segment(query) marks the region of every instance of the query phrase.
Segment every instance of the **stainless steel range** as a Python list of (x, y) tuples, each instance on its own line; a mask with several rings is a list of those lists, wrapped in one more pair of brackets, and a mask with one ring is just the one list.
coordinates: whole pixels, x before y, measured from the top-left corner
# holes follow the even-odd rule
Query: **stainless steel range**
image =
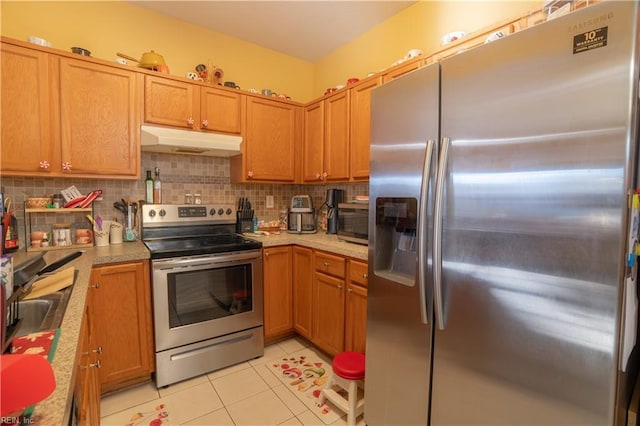
[(185, 205), (149, 204), (142, 207), (142, 238), (151, 255), (156, 363), (156, 385), (160, 387), (263, 355), (263, 306), (262, 243), (235, 233), (236, 212), (233, 205)]

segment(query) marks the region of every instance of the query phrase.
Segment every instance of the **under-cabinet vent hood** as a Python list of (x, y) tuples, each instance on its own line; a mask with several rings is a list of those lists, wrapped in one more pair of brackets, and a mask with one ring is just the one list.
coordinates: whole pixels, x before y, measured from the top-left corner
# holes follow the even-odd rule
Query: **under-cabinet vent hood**
[(141, 126), (141, 150), (146, 151), (209, 156), (226, 157), (236, 156), (240, 154), (240, 145), (242, 141), (242, 137), (238, 136), (219, 134), (150, 126)]

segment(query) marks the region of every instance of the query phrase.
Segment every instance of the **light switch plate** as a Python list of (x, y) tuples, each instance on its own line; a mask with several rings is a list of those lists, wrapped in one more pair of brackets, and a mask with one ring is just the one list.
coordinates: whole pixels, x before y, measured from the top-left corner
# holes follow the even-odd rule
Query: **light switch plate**
[(266, 208), (273, 208), (274, 206), (274, 198), (272, 195), (268, 195), (266, 196), (266, 200), (265, 202)]

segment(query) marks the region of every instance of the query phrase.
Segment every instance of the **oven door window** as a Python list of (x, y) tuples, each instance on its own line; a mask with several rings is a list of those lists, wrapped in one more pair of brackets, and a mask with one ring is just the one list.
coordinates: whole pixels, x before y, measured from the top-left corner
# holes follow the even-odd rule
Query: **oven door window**
[(246, 263), (212, 269), (169, 273), (167, 277), (168, 283), (169, 320), (170, 329), (187, 325), (221, 318), (253, 310), (253, 302), (251, 282), (252, 272), (251, 263)]

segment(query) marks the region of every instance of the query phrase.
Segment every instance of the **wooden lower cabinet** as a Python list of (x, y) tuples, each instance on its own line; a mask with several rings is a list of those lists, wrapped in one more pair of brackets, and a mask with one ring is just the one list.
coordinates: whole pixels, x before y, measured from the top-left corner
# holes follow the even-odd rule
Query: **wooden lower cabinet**
[(332, 356), (343, 351), (344, 345), (345, 294), (346, 290), (345, 279), (345, 257), (318, 251), (314, 251), (313, 305), (313, 333), (312, 342)]
[(282, 336), (293, 332), (293, 302), (292, 279), (292, 250), (291, 246), (268, 247), (263, 250), (263, 271), (264, 293), (264, 333), (266, 342), (272, 341)]
[(76, 368), (75, 399), (76, 403), (75, 408), (75, 416), (79, 425), (100, 425), (100, 394), (99, 375), (98, 371), (100, 364), (97, 359), (97, 354), (92, 347), (92, 339), (90, 323), (89, 305), (86, 305), (81, 326), (80, 341), (80, 350), (78, 362), (76, 362)]
[(148, 380), (154, 369), (153, 330), (149, 272), (148, 261), (140, 261), (94, 267), (92, 271), (88, 296), (90, 309), (90, 330), (94, 346), (99, 353), (98, 357), (101, 365), (99, 370), (100, 388), (102, 393), (109, 392), (134, 383)]
[(367, 263), (354, 260), (349, 260), (348, 265), (348, 278), (345, 311), (345, 343), (344, 350), (348, 351), (365, 352), (366, 344), (367, 301), (367, 291), (368, 282)]
[(313, 314), (312, 310), (313, 302), (313, 294), (312, 290), (313, 284), (313, 250), (304, 247), (294, 246), (293, 251), (293, 309), (294, 327), (296, 332), (306, 338), (312, 340), (313, 332), (312, 328), (313, 320)]

